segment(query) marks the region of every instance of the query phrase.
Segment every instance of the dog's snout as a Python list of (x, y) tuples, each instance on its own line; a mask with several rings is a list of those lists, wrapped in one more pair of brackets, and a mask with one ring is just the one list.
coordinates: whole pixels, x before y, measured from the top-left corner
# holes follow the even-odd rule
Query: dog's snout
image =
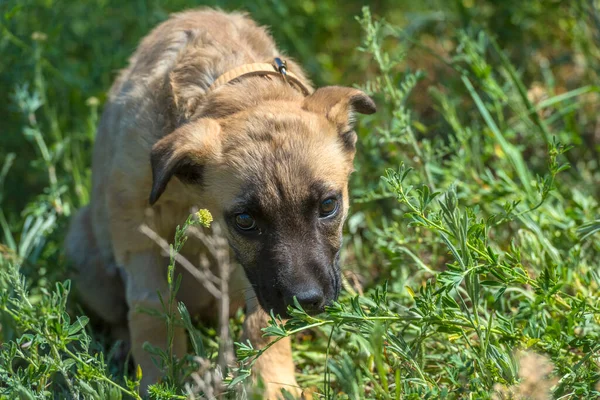
[(293, 304), (293, 297), (295, 296), (298, 302), (304, 310), (310, 313), (314, 313), (322, 311), (325, 304), (325, 296), (323, 290), (320, 286), (316, 285), (304, 285), (299, 287), (290, 300), (289, 304)]

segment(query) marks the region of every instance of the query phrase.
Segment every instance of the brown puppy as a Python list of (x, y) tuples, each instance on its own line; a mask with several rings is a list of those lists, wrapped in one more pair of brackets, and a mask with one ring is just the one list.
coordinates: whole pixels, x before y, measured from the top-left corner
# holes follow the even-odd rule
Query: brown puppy
[[(341, 87), (326, 87), (313, 91), (301, 68), (291, 61), (285, 69), (270, 66), (281, 55), (267, 31), (242, 14), (204, 10), (179, 13), (157, 27), (145, 38), (113, 86), (98, 128), (93, 159), (93, 194), (91, 203), (74, 217), (67, 240), (67, 254), (80, 272), (76, 282), (85, 302), (110, 325), (128, 327), (134, 360), (143, 368), (143, 388), (161, 377), (142, 345), (146, 340), (158, 346), (166, 345), (166, 329), (162, 320), (135, 311), (138, 306), (161, 309), (157, 291), (167, 298), (166, 260), (155, 243), (138, 230), (144, 222), (164, 238), (172, 240), (175, 227), (183, 222), (193, 207), (208, 208), (221, 227), (240, 266), (232, 275), (231, 296), (240, 296), (246, 288), (247, 304), (245, 335), (257, 349), (268, 343), (261, 331), (268, 319), (265, 309), (286, 316), (286, 307), (295, 296), (308, 311), (316, 313), (340, 294), (339, 252), (348, 204), (347, 183), (354, 157), (356, 136), (352, 129), (353, 113), (375, 113), (374, 102), (359, 90)], [(268, 385), (268, 398), (277, 398), (282, 387), (298, 394), (289, 341), (281, 341), (261, 357), (254, 367)], [(214, 314), (214, 298), (186, 273), (178, 297), (196, 315)], [(185, 257), (197, 260), (204, 247), (189, 242), (184, 248)], [(174, 345), (177, 355), (187, 351), (184, 330), (177, 330)]]

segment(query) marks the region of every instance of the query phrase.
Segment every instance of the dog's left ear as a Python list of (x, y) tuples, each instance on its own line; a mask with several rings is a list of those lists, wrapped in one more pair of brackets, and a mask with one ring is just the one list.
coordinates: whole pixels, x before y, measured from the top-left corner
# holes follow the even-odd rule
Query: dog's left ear
[(157, 142), (152, 148), (150, 159), (153, 179), (149, 202), (151, 206), (158, 200), (166, 188), (173, 175), (185, 183), (200, 184), (202, 180), (203, 169), (206, 164), (217, 160), (220, 154), (220, 125), (212, 119), (201, 119), (182, 126)]
[(363, 92), (357, 89), (347, 87), (333, 86), (329, 86), (318, 89), (304, 99), (303, 108), (308, 111), (323, 114), (332, 122), (337, 126), (338, 131), (342, 138), (349, 146), (354, 147), (356, 136), (353, 131), (355, 119), (355, 113), (366, 114), (372, 114), (376, 112), (376, 106), (373, 100)]

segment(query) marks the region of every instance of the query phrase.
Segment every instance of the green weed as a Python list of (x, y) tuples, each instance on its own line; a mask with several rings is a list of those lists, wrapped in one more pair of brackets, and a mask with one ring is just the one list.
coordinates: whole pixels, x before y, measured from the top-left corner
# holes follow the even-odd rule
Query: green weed
[[(299, 383), (316, 398), (339, 399), (510, 399), (591, 399), (600, 397), (600, 142), (598, 138), (599, 11), (597, 1), (466, 1), (383, 2), (361, 12), (359, 1), (344, 5), (306, 0), (293, 3), (265, 0), (248, 7), (257, 20), (273, 26), (274, 36), (306, 65), (317, 83), (357, 82), (378, 101), (378, 114), (361, 119), (356, 166), (351, 185), (353, 201), (346, 234), (345, 264), (348, 272), (342, 297), (321, 316), (309, 316), (298, 306), (289, 309), (293, 317), (285, 322), (275, 315), (263, 332), (276, 340), (292, 336)], [(51, 1), (7, 2), (0, 5), (0, 88), (7, 96), (9, 107), (0, 108), (7, 134), (0, 136), (0, 339), (0, 398), (137, 398), (141, 371), (113, 358), (112, 342), (91, 326), (72, 294), (61, 249), (67, 222), (73, 210), (89, 202), (90, 149), (101, 106), (115, 69), (121, 68), (137, 40), (170, 11), (186, 7), (186, 3), (135, 2), (122, 6), (111, 0), (80, 5), (55, 4)], [(191, 354), (179, 360), (168, 350), (146, 345), (164, 371), (164, 381), (151, 386), (150, 398), (253, 398), (246, 386), (252, 364), (265, 350), (236, 342), (237, 362), (217, 357), (229, 344), (218, 341), (223, 329), (198, 328), (175, 296), (180, 280), (173, 272), (178, 253), (198, 219), (194, 216), (183, 222), (169, 250), (171, 262), (168, 274), (171, 291), (157, 315), (170, 329), (181, 324), (189, 332)], [(244, 317), (240, 312), (228, 324), (235, 339)], [(245, 2), (230, 1), (213, 3), (235, 9)], [(113, 16), (91, 25), (90, 14)], [(354, 56), (346, 56), (359, 42), (359, 29), (363, 40)], [(114, 58), (101, 56), (114, 50)]]

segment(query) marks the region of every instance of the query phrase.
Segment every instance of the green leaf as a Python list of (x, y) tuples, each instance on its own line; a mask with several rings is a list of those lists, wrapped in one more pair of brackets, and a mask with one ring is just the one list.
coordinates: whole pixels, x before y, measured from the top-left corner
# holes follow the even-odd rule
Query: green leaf
[(72, 336), (76, 334), (85, 328), (89, 321), (89, 318), (85, 316), (79, 316), (75, 322), (69, 327), (68, 332), (68, 336)]

